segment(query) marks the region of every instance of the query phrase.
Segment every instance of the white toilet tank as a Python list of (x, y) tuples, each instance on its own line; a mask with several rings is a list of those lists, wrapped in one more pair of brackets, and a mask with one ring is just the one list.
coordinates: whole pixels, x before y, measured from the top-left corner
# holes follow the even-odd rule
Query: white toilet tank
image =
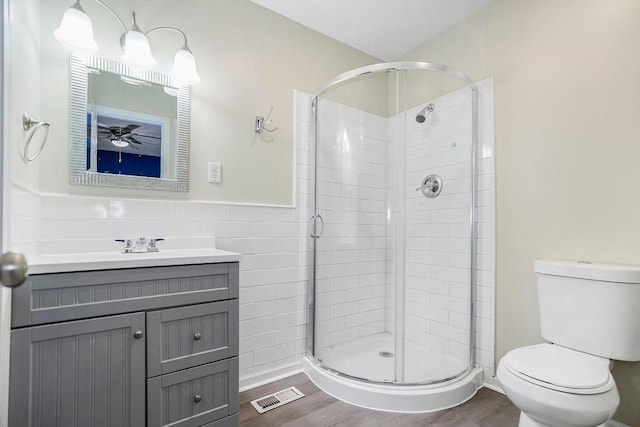
[(542, 336), (553, 343), (576, 350), (611, 359), (627, 361), (640, 361), (640, 267), (610, 264), (602, 264), (573, 261), (552, 261), (536, 260), (534, 266), (536, 273)]

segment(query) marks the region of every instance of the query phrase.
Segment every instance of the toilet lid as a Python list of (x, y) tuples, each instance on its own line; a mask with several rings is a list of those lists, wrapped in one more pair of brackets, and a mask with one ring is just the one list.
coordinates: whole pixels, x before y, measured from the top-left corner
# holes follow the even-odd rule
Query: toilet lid
[(506, 361), (511, 369), (535, 380), (567, 389), (593, 389), (602, 387), (610, 383), (609, 360), (551, 344), (540, 344), (537, 345), (519, 348), (512, 351), (505, 356)]

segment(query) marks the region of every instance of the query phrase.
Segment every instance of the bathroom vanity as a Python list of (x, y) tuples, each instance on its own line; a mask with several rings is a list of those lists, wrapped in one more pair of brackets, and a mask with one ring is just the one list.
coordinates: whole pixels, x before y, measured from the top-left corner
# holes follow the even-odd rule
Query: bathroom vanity
[(138, 254), (86, 254), (80, 261), (51, 256), (31, 261), (31, 274), (25, 283), (12, 291), (12, 322), (9, 426), (36, 426), (43, 425), (72, 426), (104, 425), (113, 426), (236, 426), (238, 407), (238, 289), (239, 255), (219, 250), (196, 250)]

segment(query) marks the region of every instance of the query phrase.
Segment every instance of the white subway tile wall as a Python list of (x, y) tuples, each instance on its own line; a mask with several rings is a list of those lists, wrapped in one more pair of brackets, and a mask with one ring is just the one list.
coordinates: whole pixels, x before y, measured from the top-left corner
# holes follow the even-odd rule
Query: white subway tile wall
[[(309, 187), (309, 153), (312, 120), (309, 95), (297, 91), (294, 95), (296, 148), (296, 208), (234, 205), (195, 201), (142, 200), (38, 194), (12, 186), (10, 245), (28, 253), (49, 253), (63, 248), (89, 251), (95, 241), (126, 237), (144, 236), (171, 239), (214, 237), (218, 248), (242, 253), (240, 280), (240, 364), (241, 387), (301, 366), (307, 324), (306, 289), (308, 253)], [(373, 134), (367, 136), (370, 146), (378, 148), (358, 153), (364, 158), (354, 159), (350, 186), (339, 189), (331, 187), (330, 169), (323, 172), (327, 190), (334, 191), (328, 200), (331, 221), (335, 212), (337, 228), (334, 232), (327, 226), (325, 238), (340, 250), (334, 254), (328, 249), (319, 255), (328, 267), (319, 289), (317, 314), (321, 320), (339, 319), (332, 325), (335, 340), (347, 339), (356, 329), (359, 334), (371, 334), (385, 329), (385, 313), (388, 309), (385, 271), (386, 249), (384, 189), (386, 124), (376, 121)], [(477, 334), (478, 360), (487, 368), (493, 370), (493, 202), (492, 129), (482, 134), (483, 153), (488, 153), (480, 182), (485, 210), (488, 218), (481, 237), (482, 256), (477, 265), (485, 273), (477, 294), (482, 303)], [(350, 242), (342, 240), (340, 231), (356, 226), (359, 233), (367, 237), (363, 247), (349, 249)], [(347, 136), (355, 151), (360, 130), (354, 128), (355, 134)], [(349, 197), (354, 194), (361, 209), (356, 215)], [(487, 116), (492, 112), (492, 101), (483, 103)], [(491, 92), (491, 81), (481, 85), (489, 97)], [(492, 119), (480, 121), (492, 126)], [(355, 276), (358, 287), (352, 287)]]
[(489, 382), (495, 374), (495, 354), (494, 350), (495, 324), (495, 197), (494, 154), (494, 121), (493, 78), (489, 78), (478, 83), (479, 95), (478, 109), (479, 117), (478, 132), (477, 207), (476, 259), (473, 288), (474, 292), (475, 356), (476, 362), (484, 367), (485, 377)]
[[(463, 366), (469, 361), (471, 338), (471, 241), (470, 216), (472, 185), (472, 91), (466, 87), (427, 102), (434, 104), (434, 110), (426, 114), (426, 120), (420, 124), (414, 119), (422, 104), (409, 111), (406, 117), (406, 172), (407, 176), (406, 201), (406, 339), (427, 348), (447, 354)], [(442, 191), (437, 198), (428, 198), (418, 190), (425, 176), (435, 174), (442, 178)]]
[(327, 347), (385, 331), (386, 231), (386, 137), (387, 119), (379, 116), (326, 99), (321, 99), (318, 103), (319, 140), (317, 154), (317, 210), (324, 220), (324, 231), (316, 243), (317, 252), (316, 277), (316, 351), (321, 354)]

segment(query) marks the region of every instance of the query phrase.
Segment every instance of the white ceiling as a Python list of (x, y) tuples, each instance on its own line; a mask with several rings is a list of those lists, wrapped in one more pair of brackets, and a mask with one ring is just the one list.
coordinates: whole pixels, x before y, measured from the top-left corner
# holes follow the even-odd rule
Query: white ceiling
[(466, 18), (488, 4), (491, 0), (250, 0), (255, 3), (264, 6), (305, 26), (385, 61), (396, 60), (403, 54), (417, 47), (425, 41)]

